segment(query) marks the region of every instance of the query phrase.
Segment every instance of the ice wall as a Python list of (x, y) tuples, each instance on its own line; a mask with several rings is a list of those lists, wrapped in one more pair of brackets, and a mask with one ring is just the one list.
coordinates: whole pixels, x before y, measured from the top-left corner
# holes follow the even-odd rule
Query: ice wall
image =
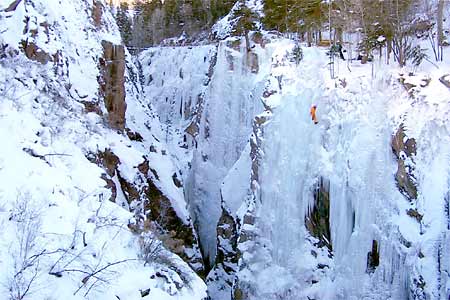
[(159, 119), (164, 126), (165, 133), (164, 138), (172, 147), (171, 149), (175, 156), (179, 153), (179, 146), (193, 146), (185, 139), (185, 130), (200, 112), (203, 96), (208, 87), (215, 63), (217, 51), (215, 45), (195, 47), (195, 51), (192, 47), (165, 47), (151, 48), (143, 52), (138, 59), (143, 77), (143, 81), (144, 91), (149, 105), (153, 105), (157, 111)]
[(254, 116), (263, 110), (260, 100), (268, 70), (261, 63), (270, 59), (270, 50), (265, 50), (257, 44), (250, 54), (246, 50), (243, 39), (237, 38), (220, 42), (217, 46), (165, 48), (153, 49), (142, 54), (140, 59), (145, 79), (145, 91), (149, 100), (157, 108), (161, 122), (166, 125), (167, 142), (172, 145), (172, 154), (179, 160), (183, 175), (185, 196), (190, 206), (192, 216), (199, 232), (205, 257), (212, 265), (214, 261), (216, 248), (216, 225), (221, 213), (221, 202), (220, 187), (229, 170), (238, 159), (248, 141)]
[[(186, 194), (189, 200), (194, 206), (194, 219), (198, 220), (200, 235), (206, 237), (203, 241), (205, 252), (211, 263), (214, 262), (216, 247), (216, 228), (221, 212), (221, 200), (220, 189), (222, 182), (230, 169), (240, 156), (249, 139), (253, 117), (262, 110), (259, 98), (262, 92), (262, 83), (256, 74), (252, 73), (246, 61), (247, 54), (242, 42), (238, 40), (236, 49), (229, 48), (226, 42), (220, 42), (218, 49), (217, 62), (212, 80), (205, 97), (205, 109), (201, 119), (198, 146), (193, 152), (192, 168), (190, 172)], [(263, 56), (259, 59), (263, 61)]]
[[(146, 77), (147, 92), (166, 126), (167, 140), (172, 147), (171, 155), (177, 158), (183, 174), (184, 191), (202, 243), (204, 258), (214, 261), (216, 246), (216, 225), (222, 211), (221, 203), (237, 224), (239, 262), (233, 290), (234, 296), (248, 299), (446, 299), (449, 293), (448, 258), (443, 253), (448, 249), (449, 153), (448, 123), (449, 108), (445, 104), (445, 91), (434, 79), (423, 93), (413, 97), (400, 83), (397, 70), (375, 68), (374, 76), (369, 75), (372, 67), (352, 65), (352, 73), (341, 64), (339, 78), (329, 79), (326, 49), (304, 48), (304, 60), (297, 66), (290, 55), (295, 43), (290, 40), (272, 38), (246, 52), (243, 43), (232, 39), (225, 40), (215, 47), (167, 48), (156, 49), (142, 61), (142, 69)], [(322, 179), (329, 183), (329, 211), (330, 249), (320, 246), (319, 240), (309, 232), (305, 223), (314, 206), (315, 187)], [(418, 199), (409, 199), (399, 191), (396, 175), (399, 159), (404, 159), (415, 166), (412, 173), (416, 180)], [(392, 139), (402, 123), (407, 136), (417, 140), (417, 152), (411, 157), (392, 153)], [(312, 104), (317, 104), (319, 124), (314, 125), (308, 113)], [(248, 142), (252, 131), (261, 135), (251, 147)], [(229, 292), (225, 289), (218, 292), (220, 296), (211, 295), (212, 299), (222, 299)]]
[[(256, 219), (253, 230), (257, 237), (249, 240), (244, 228), (254, 226), (245, 222), (241, 229), (240, 246), (242, 257), (235, 287), (247, 299), (444, 299), (449, 292), (442, 286), (448, 284), (448, 277), (442, 269), (446, 269), (442, 254), (447, 235), (445, 211), (445, 193), (448, 189), (448, 139), (443, 137), (444, 128), (437, 125), (447, 118), (442, 111), (432, 117), (427, 104), (415, 104), (385, 69), (371, 78), (353, 77), (351, 81), (330, 80), (325, 72), (327, 59), (321, 50), (304, 49), (305, 59), (298, 67), (284, 59), (279, 60), (275, 51), (271, 73), (279, 83), (280, 91), (265, 100), (271, 107), (268, 120), (263, 124), (260, 148), (262, 156), (258, 164), (258, 185), (254, 193), (257, 207), (252, 214)], [(408, 122), (408, 134), (417, 136), (426, 146), (420, 147), (415, 157), (419, 194), (417, 201), (408, 199), (399, 192), (395, 178), (397, 167), (391, 144), (392, 137), (401, 122)], [(305, 219), (313, 207), (314, 187), (321, 177), (329, 180), (331, 251), (318, 247), (317, 241), (306, 228)], [(317, 104), (319, 124), (315, 126), (308, 115), (312, 103)], [(434, 103), (442, 108), (443, 95)], [(290, 46), (279, 43), (280, 53)], [(430, 216), (425, 224), (422, 219), (422, 214)]]
[(258, 188), (256, 192), (257, 218), (255, 224), (257, 234), (255, 252), (243, 257), (250, 266), (238, 272), (238, 276), (249, 282), (252, 287), (246, 291), (249, 299), (301, 299), (302, 293), (316, 276), (313, 272), (315, 262), (321, 259), (328, 264), (326, 253), (319, 253), (319, 259), (314, 259), (310, 254), (312, 249), (310, 237), (305, 228), (305, 218), (313, 199), (313, 188), (323, 170), (330, 166), (322, 159), (327, 157), (326, 150), (323, 146), (324, 134), (328, 122), (321, 118), (320, 125), (314, 125), (308, 113), (313, 102), (318, 105), (319, 111), (324, 109), (324, 84), (320, 74), (313, 71), (321, 67), (321, 53), (308, 49), (304, 58), (308, 63), (297, 66), (290, 59), (289, 54), (295, 44), (282, 40), (272, 56), (271, 74), (276, 85), (268, 89), (274, 92), (264, 101), (269, 106), (272, 116), (263, 126), (263, 138), (260, 147), (263, 154), (259, 163), (258, 178)]

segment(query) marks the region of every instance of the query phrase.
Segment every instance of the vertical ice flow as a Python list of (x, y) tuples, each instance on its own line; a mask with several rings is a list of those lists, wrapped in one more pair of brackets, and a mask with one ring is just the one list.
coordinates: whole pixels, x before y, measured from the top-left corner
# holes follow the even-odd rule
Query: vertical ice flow
[[(315, 50), (306, 49), (305, 59), (310, 65), (300, 64), (295, 75), (283, 74), (283, 90), (279, 106), (274, 109), (273, 117), (264, 129), (263, 156), (260, 178), (260, 202), (258, 224), (261, 244), (270, 250), (270, 262), (265, 262), (272, 271), (272, 276), (284, 274), (285, 282), (272, 289), (259, 286), (258, 291), (260, 299), (271, 299), (277, 295), (283, 295), (284, 299), (296, 299), (309, 292), (318, 297), (333, 299), (376, 299), (377, 294), (388, 291), (396, 299), (404, 299), (408, 292), (408, 272), (410, 267), (403, 249), (398, 245), (399, 233), (392, 220), (398, 210), (396, 203), (402, 198), (396, 187), (393, 175), (395, 168), (390, 145), (391, 132), (387, 117), (388, 97), (379, 94), (385, 87), (383, 81), (374, 82), (373, 91), (353, 95), (354, 99), (342, 99), (338, 93), (328, 91), (321, 73), (312, 71), (321, 61)], [(330, 180), (330, 225), (333, 260), (325, 260), (334, 271), (331, 287), (325, 280), (321, 291), (311, 288), (311, 278), (317, 279), (316, 265), (310, 265), (314, 240), (305, 228), (305, 218), (313, 205), (313, 190), (320, 177)], [(381, 260), (374, 273), (367, 272), (367, 257), (372, 248), (373, 240), (378, 243)], [(319, 125), (314, 125), (311, 121), (308, 110), (313, 102), (318, 105)], [(264, 282), (263, 275), (256, 275), (255, 282)], [(376, 288), (371, 287), (376, 282)]]
[(218, 48), (217, 61), (211, 82), (205, 94), (205, 106), (200, 123), (200, 130), (198, 140), (198, 147), (194, 150), (192, 166), (186, 190), (187, 199), (190, 204), (199, 233), (206, 258), (210, 258), (211, 265), (215, 259), (216, 245), (216, 228), (221, 212), (221, 200), (220, 189), (222, 182), (232, 166), (238, 160), (248, 141), (254, 115), (261, 111), (260, 99), (261, 88), (256, 81), (256, 75), (252, 74), (247, 64), (247, 53), (244, 45), (241, 40), (239, 51), (226, 46), (228, 42), (221, 42)]

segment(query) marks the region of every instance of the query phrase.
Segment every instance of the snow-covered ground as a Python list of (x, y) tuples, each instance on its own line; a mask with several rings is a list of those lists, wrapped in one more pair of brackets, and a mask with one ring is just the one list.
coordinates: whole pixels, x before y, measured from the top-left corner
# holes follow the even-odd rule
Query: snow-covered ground
[[(125, 180), (134, 181), (137, 171), (137, 166), (147, 160), (158, 178), (154, 182), (170, 201), (178, 217), (188, 225), (190, 220), (182, 190), (174, 185), (172, 176), (177, 171), (162, 140), (160, 124), (150, 105), (141, 103), (140, 88), (131, 78), (137, 71), (129, 61), (126, 72), (127, 105), (126, 128), (142, 135), (142, 142), (129, 139), (126, 134), (109, 128), (105, 106), (99, 95), (99, 60), (103, 53), (102, 40), (120, 44), (120, 35), (112, 17), (105, 5), (88, 0), (60, 1), (19, 1), (15, 9), (7, 11), (11, 1), (1, 1), (0, 6), (0, 116), (0, 137), (4, 144), (0, 151), (0, 270), (0, 299), (143, 299), (203, 299), (206, 295), (206, 286), (184, 261), (167, 250), (153, 237), (146, 238), (129, 230), (127, 226), (135, 221), (135, 215), (129, 211), (128, 203), (118, 181), (117, 174), (113, 177), (117, 190), (116, 203), (109, 201), (111, 193), (102, 177), (106, 171), (92, 162), (92, 156), (108, 149), (120, 158), (117, 171)], [(103, 115), (85, 111), (84, 101), (97, 103)], [(36, 53), (29, 53), (30, 60), (24, 54), (24, 47), (33, 43), (36, 47)], [(147, 260), (142, 253), (150, 253)], [(145, 245), (150, 251), (143, 251)]]

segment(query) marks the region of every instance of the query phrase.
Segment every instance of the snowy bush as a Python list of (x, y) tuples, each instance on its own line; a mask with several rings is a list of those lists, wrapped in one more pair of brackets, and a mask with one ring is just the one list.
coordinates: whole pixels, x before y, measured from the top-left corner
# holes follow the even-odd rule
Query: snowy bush
[(414, 67), (418, 67), (422, 62), (424, 59), (428, 59), (428, 54), (427, 56), (426, 51), (427, 49), (419, 47), (421, 46), (419, 45), (418, 45), (414, 47), (408, 47), (406, 51), (406, 56), (407, 60), (410, 60), (414, 66)]
[(27, 192), (23, 194), (19, 194), (10, 215), (9, 220), (15, 222), (16, 236), (16, 240), (10, 244), (10, 253), (12, 265), (12, 273), (7, 275), (7, 281), (5, 284), (9, 292), (9, 299), (14, 300), (19, 300), (23, 299), (32, 292), (35, 287), (37, 279), (40, 273), (39, 264), (41, 256), (45, 254), (45, 250), (39, 250), (36, 244), (36, 240), (40, 233), (41, 223), (41, 213), (33, 203), (31, 197)]
[(294, 62), (298, 65), (303, 59), (303, 50), (299, 44), (295, 45), (292, 51), (292, 58)]
[(149, 232), (145, 232), (141, 234), (139, 241), (140, 249), (141, 249), (140, 258), (144, 261), (144, 265), (153, 263), (160, 256), (161, 252), (163, 249), (162, 242), (156, 238), (156, 237), (153, 233)]

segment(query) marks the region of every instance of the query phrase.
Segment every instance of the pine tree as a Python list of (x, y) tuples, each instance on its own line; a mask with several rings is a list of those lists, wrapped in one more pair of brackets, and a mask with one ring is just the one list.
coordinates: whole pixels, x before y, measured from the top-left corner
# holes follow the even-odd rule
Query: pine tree
[(241, 2), (239, 7), (234, 13), (233, 17), (237, 19), (237, 22), (234, 28), (233, 33), (237, 35), (244, 35), (246, 40), (246, 46), (248, 52), (250, 49), (249, 35), (248, 37), (249, 32), (256, 29), (256, 24), (257, 16), (251, 9), (246, 6), (244, 2)]
[(126, 2), (122, 2), (119, 7), (116, 14), (115, 18), (124, 44), (128, 46), (130, 45), (132, 30), (131, 21), (129, 15), (129, 10), (128, 3)]
[(281, 27), (283, 18), (284, 18), (280, 3), (280, 0), (266, 0), (264, 3), (264, 14), (263, 23), (266, 29), (271, 30), (277, 30), (282, 31), (280, 27)]
[(264, 3), (264, 12), (265, 16), (262, 21), (266, 29), (273, 30), (277, 30), (281, 32), (290, 32), (311, 33), (311, 31), (320, 30), (322, 25), (322, 20), (323, 18), (322, 13), (321, 0), (304, 0), (300, 1), (296, 0), (266, 0)]
[(193, 22), (197, 23), (198, 24), (202, 27), (207, 24), (207, 13), (206, 9), (203, 4), (202, 0), (192, 0), (192, 5), (191, 3), (192, 8), (192, 12)]
[(209, 6), (212, 18), (212, 19), (209, 24), (212, 24), (220, 18), (228, 14), (233, 6), (235, 2), (235, 0), (210, 0)]
[(181, 8), (181, 1), (179, 0), (165, 0), (163, 4), (163, 8), (165, 17), (165, 24), (167, 29), (166, 34), (167, 32), (167, 36), (173, 36), (175, 31), (180, 25), (181, 18), (180, 14)]

